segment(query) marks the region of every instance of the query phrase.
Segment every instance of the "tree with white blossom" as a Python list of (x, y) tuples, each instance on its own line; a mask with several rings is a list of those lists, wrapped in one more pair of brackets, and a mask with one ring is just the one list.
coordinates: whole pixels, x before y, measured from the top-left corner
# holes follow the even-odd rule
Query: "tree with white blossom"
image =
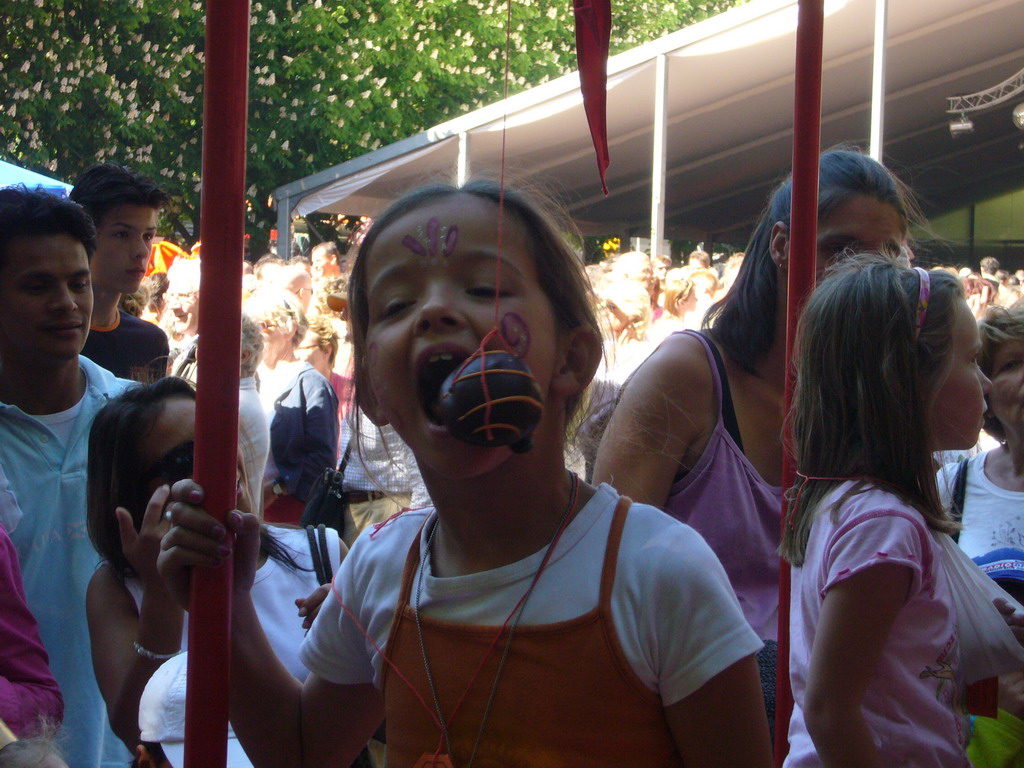
[[(507, 3), (501, 0), (257, 0), (252, 3), (247, 228), (261, 247), (275, 221), (267, 199), (275, 187), (348, 159), (500, 98), (503, 86)], [(183, 0), (0, 0), (4, 22), (0, 51), (0, 144), (4, 158), (71, 181), (93, 162), (112, 160), (125, 163), (159, 181), (176, 198), (164, 221), (186, 243), (198, 232), (204, 39), (204, 4)], [(510, 46), (510, 90), (514, 92), (564, 74), (576, 66), (571, 1), (513, 0)], [(613, 54), (738, 4), (736, 0), (617, 0), (613, 5)]]

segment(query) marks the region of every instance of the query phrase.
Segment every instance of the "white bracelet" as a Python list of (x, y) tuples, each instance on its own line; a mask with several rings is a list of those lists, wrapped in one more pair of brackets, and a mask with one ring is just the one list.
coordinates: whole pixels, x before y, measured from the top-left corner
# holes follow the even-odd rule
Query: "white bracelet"
[(133, 641), (133, 646), (137, 654), (144, 658), (155, 661), (165, 661), (175, 657), (181, 653), (180, 649), (172, 653), (164, 654), (156, 653), (146, 648), (136, 641)]

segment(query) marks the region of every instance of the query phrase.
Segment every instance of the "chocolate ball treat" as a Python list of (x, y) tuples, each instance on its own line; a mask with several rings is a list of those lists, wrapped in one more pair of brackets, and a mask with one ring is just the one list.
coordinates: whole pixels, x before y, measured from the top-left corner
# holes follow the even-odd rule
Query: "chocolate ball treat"
[(445, 425), (454, 437), (470, 444), (488, 447), (510, 446), (514, 452), (527, 452), (531, 446), (531, 434), (539, 422), (543, 412), (542, 394), (538, 385), (527, 365), (520, 358), (503, 351), (486, 351), (472, 357), (448, 376), (441, 386), (440, 409)]

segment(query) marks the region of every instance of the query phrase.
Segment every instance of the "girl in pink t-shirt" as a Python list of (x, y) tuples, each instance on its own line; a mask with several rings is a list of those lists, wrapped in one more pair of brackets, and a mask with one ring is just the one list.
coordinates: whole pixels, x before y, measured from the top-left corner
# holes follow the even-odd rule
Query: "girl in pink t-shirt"
[(944, 272), (909, 269), (879, 256), (862, 256), (842, 261), (809, 299), (798, 328), (797, 383), (792, 412), (793, 443), (799, 467), (791, 517), (784, 527), (782, 553), (792, 565), (791, 638), (791, 681), (795, 703), (789, 731), (790, 751), (785, 766), (971, 765), (963, 754), (968, 730), (955, 608), (936, 537), (956, 529), (938, 498), (931, 452), (973, 447), (981, 427), (989, 381), (976, 366), (980, 336), (957, 279)]

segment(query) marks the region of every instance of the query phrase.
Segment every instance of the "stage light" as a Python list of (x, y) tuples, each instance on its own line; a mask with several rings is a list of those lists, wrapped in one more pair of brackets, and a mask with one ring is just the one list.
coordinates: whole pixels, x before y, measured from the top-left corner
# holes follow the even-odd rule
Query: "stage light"
[(1024, 131), (1024, 103), (1020, 103), (1014, 109), (1012, 115), (1013, 124), (1020, 130)]
[(965, 114), (961, 114), (958, 118), (950, 121), (949, 126), (951, 137), (955, 139), (973, 133), (974, 127), (973, 123)]

